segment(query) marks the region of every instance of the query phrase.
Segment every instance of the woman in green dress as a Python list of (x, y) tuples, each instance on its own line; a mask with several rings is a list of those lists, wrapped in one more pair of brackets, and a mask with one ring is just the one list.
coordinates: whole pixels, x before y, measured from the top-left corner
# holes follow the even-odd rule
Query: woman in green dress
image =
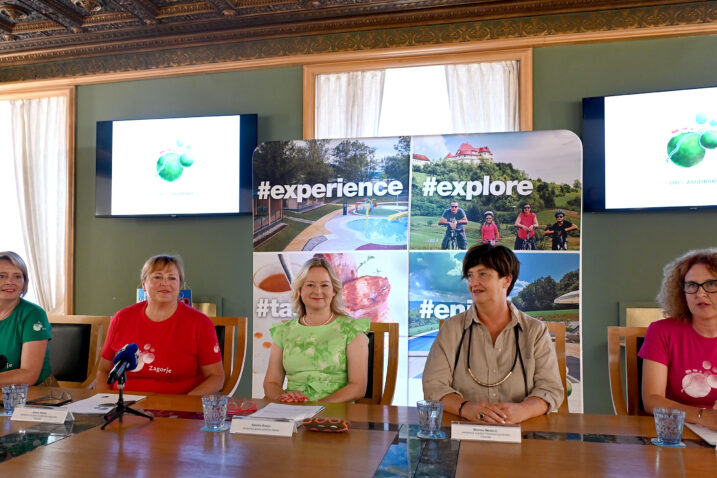
[[(271, 329), (273, 343), (268, 366), (263, 385), (266, 397), (271, 400), (287, 402), (317, 401), (330, 402), (351, 402), (364, 397), (367, 383), (368, 340), (365, 334), (370, 327), (370, 319), (352, 319), (343, 309), (342, 284), (325, 258), (312, 258), (304, 264), (292, 284), (292, 302), (297, 318), (289, 321), (275, 324)], [(282, 388), (286, 376), (288, 389)]]

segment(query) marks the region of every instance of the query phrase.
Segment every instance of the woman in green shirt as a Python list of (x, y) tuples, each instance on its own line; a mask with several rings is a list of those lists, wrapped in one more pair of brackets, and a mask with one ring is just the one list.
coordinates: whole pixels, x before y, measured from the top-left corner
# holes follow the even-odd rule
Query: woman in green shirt
[(47, 344), (51, 337), (50, 326), (45, 311), (38, 306), (22, 299), (28, 289), (28, 274), (26, 265), (19, 255), (10, 251), (0, 252), (0, 364), (0, 385), (25, 383), (31, 385), (43, 382), (50, 374), (49, 354), (47, 352)]
[[(264, 391), (268, 399), (286, 402), (316, 401), (331, 402), (349, 402), (362, 398), (365, 394), (367, 379), (368, 343), (366, 335), (370, 325), (370, 319), (352, 319), (343, 309), (342, 284), (325, 258), (312, 258), (304, 264), (292, 284), (292, 301), (297, 318), (289, 321), (275, 324), (271, 329), (273, 343), (266, 375), (264, 381)], [(287, 390), (282, 387), (287, 376)]]

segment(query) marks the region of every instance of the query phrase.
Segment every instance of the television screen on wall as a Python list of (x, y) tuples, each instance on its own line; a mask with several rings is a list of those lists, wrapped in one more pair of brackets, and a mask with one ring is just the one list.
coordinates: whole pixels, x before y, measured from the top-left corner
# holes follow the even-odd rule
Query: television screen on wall
[(257, 143), (257, 115), (226, 115), (214, 116), (104, 121), (97, 122), (96, 178), (96, 217), (178, 216), (213, 215), (239, 215), (252, 213), (252, 155)]
[(583, 98), (583, 145), (584, 211), (630, 210), (713, 207), (717, 205), (717, 88), (695, 89), (588, 98)]

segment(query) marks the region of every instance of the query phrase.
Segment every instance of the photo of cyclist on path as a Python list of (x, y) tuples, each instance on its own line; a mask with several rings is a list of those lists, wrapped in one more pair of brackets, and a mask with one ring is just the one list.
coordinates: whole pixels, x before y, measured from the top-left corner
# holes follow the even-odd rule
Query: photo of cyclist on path
[(445, 210), (440, 219), (438, 225), (446, 225), (446, 231), (442, 243), (441, 248), (445, 250), (450, 248), (467, 249), (467, 243), (464, 225), (468, 223), (466, 213), (459, 206), (457, 201), (452, 201), (449, 208)]
[(499, 230), (496, 223), (494, 221), (494, 212), (489, 210), (483, 213), (484, 218), (484, 222), (481, 228), (481, 237), (480, 241), (484, 244), (496, 245), (496, 243), (500, 240), (499, 235)]
[(515, 222), (515, 226), (518, 228), (515, 246), (515, 250), (536, 250), (535, 235), (535, 230), (539, 225), (536, 214), (531, 211), (531, 206), (529, 203), (525, 203)]
[(568, 250), (568, 231), (577, 230), (577, 226), (569, 221), (564, 219), (566, 213), (561, 209), (557, 209), (554, 214), (557, 221), (556, 223), (547, 227), (545, 233), (547, 235), (552, 235), (552, 250)]

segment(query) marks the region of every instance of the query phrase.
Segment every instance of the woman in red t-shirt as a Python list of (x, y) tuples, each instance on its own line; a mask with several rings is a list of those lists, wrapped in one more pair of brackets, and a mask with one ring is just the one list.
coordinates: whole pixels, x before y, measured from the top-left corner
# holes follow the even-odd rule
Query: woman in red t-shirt
[[(535, 230), (539, 225), (536, 214), (531, 211), (531, 206), (528, 202), (523, 205), (523, 210), (516, 219), (515, 224), (517, 228), (517, 235), (515, 245), (515, 250), (526, 249), (536, 250), (535, 237), (534, 239)], [(528, 247), (525, 248), (526, 242)]]
[(179, 290), (184, 278), (183, 264), (178, 256), (158, 255), (147, 260), (142, 269), (141, 280), (148, 299), (121, 310), (113, 317), (103, 349), (97, 377), (97, 390), (108, 390), (107, 378), (113, 366), (113, 359), (120, 349), (130, 343), (136, 343), (139, 348), (139, 357), (137, 367), (127, 372), (125, 390), (174, 394), (206, 395), (221, 390), (224, 382), (222, 359), (215, 329), (210, 319), (199, 311), (178, 301)]

